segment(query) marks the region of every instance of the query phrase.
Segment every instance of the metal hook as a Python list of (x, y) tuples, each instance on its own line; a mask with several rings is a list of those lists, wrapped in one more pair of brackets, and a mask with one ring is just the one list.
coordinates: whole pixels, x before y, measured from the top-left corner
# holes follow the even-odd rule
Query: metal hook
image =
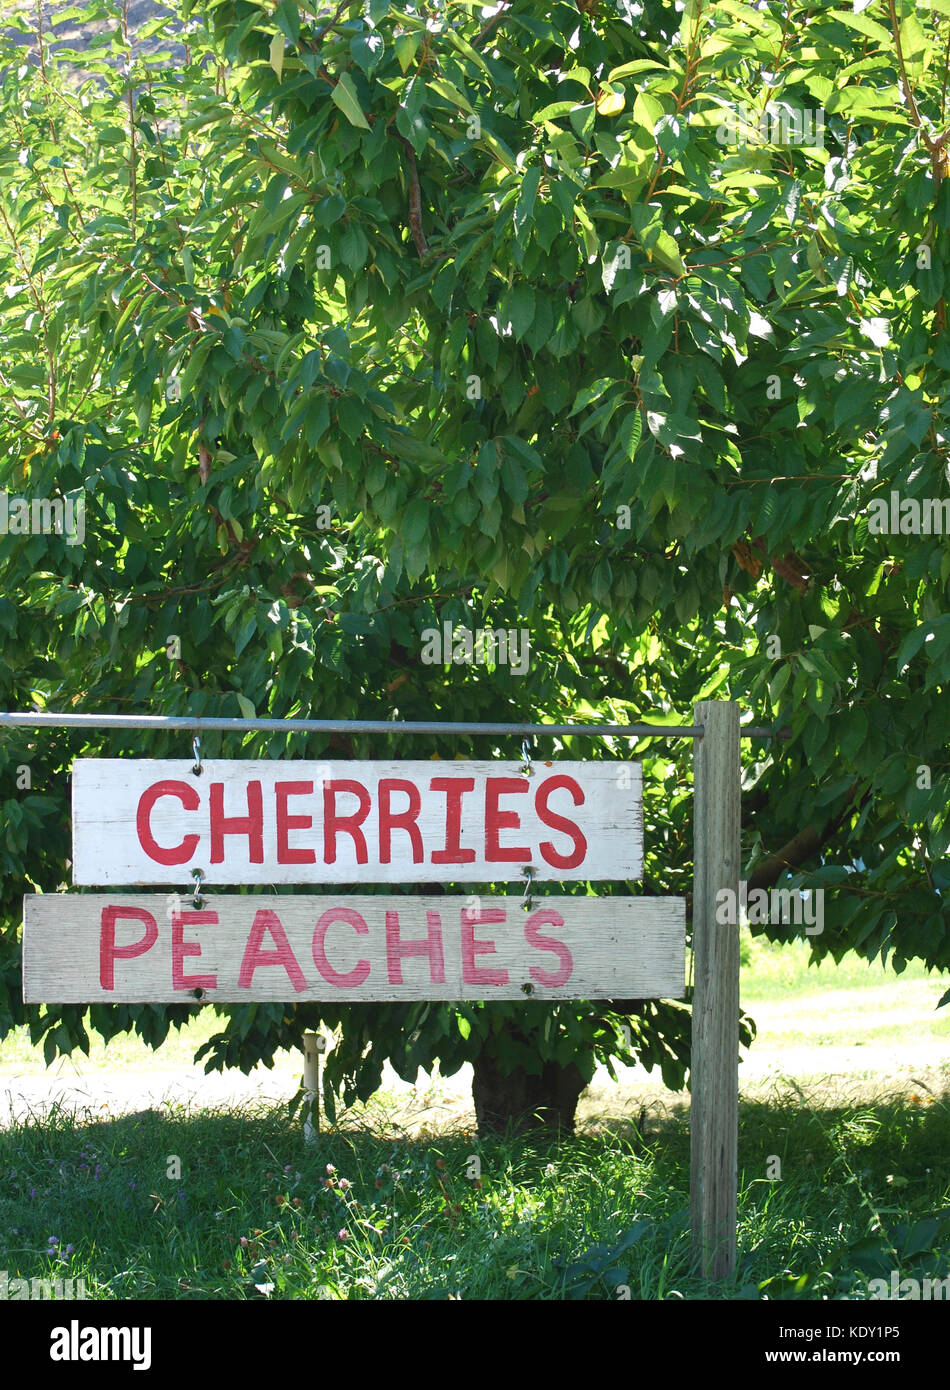
[(533, 776), (533, 768), (529, 744), (529, 740), (526, 736), (522, 741), (522, 755), (523, 763), (521, 771), (527, 778)]
[(195, 879), (195, 884), (193, 896), (193, 910), (198, 911), (202, 905), (201, 888), (204, 876), (203, 871), (199, 868), (193, 869), (193, 876)]
[(531, 894), (532, 880), (534, 869), (531, 865), (523, 866), (523, 871), (527, 878), (521, 904), (524, 911), (530, 911), (532, 907), (532, 898)]
[(193, 751), (196, 761), (192, 769), (192, 773), (197, 776), (202, 775), (202, 769), (200, 749), (200, 738), (196, 733), (193, 740)]

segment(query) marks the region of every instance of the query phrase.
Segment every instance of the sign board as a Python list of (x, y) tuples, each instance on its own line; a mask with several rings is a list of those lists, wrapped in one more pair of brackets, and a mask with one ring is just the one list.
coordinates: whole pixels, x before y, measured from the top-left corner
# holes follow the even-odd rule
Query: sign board
[[(198, 909), (174, 892), (167, 896), (35, 895), (24, 898), (23, 997), (29, 1003), (333, 1000), (337, 1001), (682, 998), (684, 991), (685, 899), (542, 896), (526, 907), (521, 897), (213, 895)], [(73, 789), (73, 878), (80, 885), (187, 884), (197, 869), (208, 884), (493, 882), (527, 878), (555, 880), (632, 879), (642, 875), (642, 797), (638, 763), (535, 761), (527, 777), (522, 764), (495, 762), (210, 762), (197, 770), (188, 761), (89, 760), (75, 763)], [(694, 826), (690, 1217), (694, 1268), (715, 1281), (733, 1276), (736, 1260), (739, 991), (738, 934), (718, 921), (717, 902), (724, 891), (738, 898), (740, 866), (740, 719), (736, 702), (702, 701), (694, 709)], [(307, 1089), (316, 1092), (316, 1052), (306, 1050)]]
[(524, 867), (531, 864), (533, 880), (631, 880), (642, 875), (642, 779), (638, 762), (536, 761), (527, 777), (518, 761), (207, 761), (197, 776), (188, 760), (85, 759), (75, 762), (73, 776), (73, 882), (79, 885), (116, 886), (171, 884), (184, 889), (198, 868), (208, 884), (327, 884), (453, 882), (491, 883), (525, 878)]
[(537, 999), (682, 997), (684, 991), (685, 899), (538, 896), (526, 912), (521, 897), (272, 895), (268, 896), (210, 895), (196, 912), (190, 896), (49, 894), (24, 897), (23, 986), (25, 1002), (139, 1002), (356, 1001)]

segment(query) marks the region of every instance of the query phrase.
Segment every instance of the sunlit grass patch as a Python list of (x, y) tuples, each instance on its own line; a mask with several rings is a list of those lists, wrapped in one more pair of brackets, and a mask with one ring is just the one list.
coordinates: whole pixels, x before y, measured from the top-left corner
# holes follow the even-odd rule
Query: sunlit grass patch
[(777, 1088), (772, 1096), (742, 1104), (740, 1123), (739, 1270), (729, 1285), (713, 1290), (691, 1273), (688, 1226), (689, 1140), (685, 1115), (656, 1121), (644, 1140), (631, 1125), (611, 1125), (558, 1144), (486, 1141), (461, 1128), (420, 1136), (382, 1134), (349, 1116), (310, 1148), (281, 1108), (192, 1113), (174, 1107), (89, 1125), (60, 1110), (44, 1122), (15, 1126), (0, 1135), (0, 1265), (13, 1278), (83, 1278), (91, 1298), (296, 1299), (510, 1299), (724, 1297), (857, 1296), (881, 1260), (911, 1271), (950, 1266), (950, 1231), (925, 1222), (950, 1204), (950, 1105), (947, 1094), (814, 1109), (794, 1088)]

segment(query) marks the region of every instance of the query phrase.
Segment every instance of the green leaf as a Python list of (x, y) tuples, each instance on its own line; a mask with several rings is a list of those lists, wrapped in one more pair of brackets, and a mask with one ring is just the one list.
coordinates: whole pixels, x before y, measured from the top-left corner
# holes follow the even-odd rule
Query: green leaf
[(529, 492), (528, 482), (521, 464), (506, 454), (502, 461), (500, 471), (503, 485), (507, 494), (515, 503), (520, 505), (527, 499)]
[(245, 619), (238, 631), (234, 643), (235, 657), (240, 656), (257, 629), (257, 614), (252, 611)]
[(642, 415), (638, 408), (629, 411), (621, 418), (617, 430), (617, 438), (611, 454), (618, 453), (631, 462), (633, 462), (642, 432)]
[(541, 109), (533, 118), (534, 124), (541, 124), (554, 121), (558, 117), (568, 114), (576, 109), (578, 103), (568, 100), (562, 100), (550, 104)]
[(301, 30), (299, 13), (296, 5), (290, 0), (281, 0), (275, 9), (274, 19), (278, 28), (289, 41), (296, 44), (299, 40)]
[(404, 515), (402, 529), (405, 542), (408, 546), (418, 546), (427, 534), (429, 525), (429, 506), (425, 499), (417, 498), (409, 504)]
[(653, 206), (636, 205), (631, 210), (631, 221), (635, 232), (649, 259), (655, 259), (663, 266), (679, 276), (686, 275), (686, 269), (672, 235), (665, 230), (662, 224), (660, 210)]
[(927, 35), (915, 14), (910, 13), (902, 20), (899, 30), (903, 60), (910, 80), (917, 80), (922, 76), (929, 61), (930, 51)]
[(505, 312), (510, 322), (515, 339), (519, 341), (524, 338), (534, 320), (536, 309), (535, 291), (531, 286), (523, 282), (519, 282), (505, 299)]
[(271, 41), (269, 52), (269, 62), (279, 81), (281, 80), (284, 62), (286, 40), (283, 34), (275, 33)]
[(517, 173), (517, 168), (513, 157), (510, 151), (493, 133), (485, 128), (483, 123), (480, 143), (484, 144), (503, 167), (510, 173)]
[(383, 54), (384, 44), (382, 36), (378, 34), (369, 34), (356, 36), (350, 43), (350, 51), (356, 63), (366, 75), (370, 76), (378, 65)]
[(339, 108), (350, 123), (356, 127), (368, 130), (371, 128), (360, 106), (354, 82), (349, 73), (342, 73), (333, 87), (331, 97), (335, 105)]
[(422, 36), (417, 32), (399, 35), (395, 38), (394, 45), (397, 58), (402, 72), (406, 73), (414, 60)]
[(644, 59), (637, 59), (614, 68), (607, 74), (607, 81), (611, 84), (625, 77), (632, 76), (644, 71), (658, 69), (663, 70), (664, 65), (654, 60)]
[(443, 97), (453, 105), (458, 107), (470, 115), (474, 114), (474, 109), (465, 94), (456, 86), (445, 78), (430, 78), (426, 82), (427, 87)]
[(647, 133), (652, 140), (655, 126), (666, 113), (663, 105), (657, 97), (648, 92), (639, 92), (635, 100), (633, 110), (633, 118), (637, 125)]
[(610, 387), (619, 384), (612, 376), (598, 379), (589, 385), (579, 389), (576, 394), (570, 411), (567, 418), (572, 418), (580, 411), (584, 409), (594, 401), (600, 399)]
[(839, 10), (829, 11), (828, 18), (836, 20), (883, 45), (887, 49), (893, 48), (894, 42), (892, 33), (867, 15), (863, 13), (856, 13)]
[(541, 171), (538, 166), (534, 165), (528, 168), (524, 174), (517, 204), (514, 211), (513, 222), (516, 237), (522, 238), (526, 228), (532, 221), (536, 197), (540, 183)]

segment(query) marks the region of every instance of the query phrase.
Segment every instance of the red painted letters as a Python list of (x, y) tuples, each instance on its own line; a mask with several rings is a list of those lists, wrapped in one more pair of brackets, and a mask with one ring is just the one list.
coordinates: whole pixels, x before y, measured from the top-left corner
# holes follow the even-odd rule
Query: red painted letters
[(172, 985), (174, 989), (201, 989), (216, 988), (217, 977), (213, 975), (184, 976), (182, 969), (183, 957), (188, 956), (201, 956), (201, 946), (196, 942), (183, 940), (183, 925), (218, 925), (218, 913), (211, 911), (188, 911), (187, 913), (173, 912), (171, 922), (172, 969)]
[(556, 868), (567, 869), (575, 868), (582, 863), (587, 852), (587, 840), (575, 823), (549, 809), (548, 801), (552, 792), (561, 787), (567, 788), (571, 793), (575, 805), (582, 805), (585, 799), (583, 790), (573, 778), (565, 775), (558, 775), (544, 780), (538, 787), (535, 800), (535, 806), (538, 817), (545, 825), (569, 835), (574, 840), (574, 851), (567, 855), (559, 853), (551, 842), (545, 841), (539, 845), (540, 853), (547, 863)]
[(196, 789), (188, 783), (168, 780), (158, 782), (149, 787), (140, 798), (136, 816), (136, 826), (139, 843), (144, 851), (154, 862), (166, 865), (186, 864), (192, 856), (200, 838), (197, 834), (186, 835), (179, 847), (163, 848), (157, 844), (151, 832), (150, 821), (151, 811), (159, 799), (168, 796), (177, 797), (186, 811), (197, 811), (200, 805), (200, 798)]
[(361, 935), (368, 935), (369, 929), (364, 919), (355, 910), (342, 907), (328, 909), (319, 919), (314, 930), (312, 942), (312, 953), (315, 965), (324, 979), (337, 988), (357, 987), (363, 983), (369, 975), (371, 967), (368, 961), (360, 960), (352, 970), (346, 973), (340, 973), (329, 964), (325, 949), (325, 940), (328, 929), (333, 922), (340, 920), (347, 922)]
[[(145, 953), (153, 946), (158, 937), (158, 928), (154, 916), (147, 911), (130, 905), (107, 907), (102, 911), (100, 937), (100, 982), (102, 989), (114, 990), (114, 963), (116, 959), (132, 959)], [(116, 947), (115, 940), (117, 920), (126, 918), (141, 922), (145, 928), (144, 936), (137, 942), (125, 947)]]
[[(280, 965), (284, 967), (296, 992), (300, 993), (306, 989), (306, 980), (294, 954), (283, 927), (276, 913), (268, 909), (262, 909), (256, 912), (245, 949), (238, 978), (238, 988), (250, 988), (255, 970), (262, 966)], [(265, 931), (270, 933), (275, 942), (275, 950), (261, 950)]]

